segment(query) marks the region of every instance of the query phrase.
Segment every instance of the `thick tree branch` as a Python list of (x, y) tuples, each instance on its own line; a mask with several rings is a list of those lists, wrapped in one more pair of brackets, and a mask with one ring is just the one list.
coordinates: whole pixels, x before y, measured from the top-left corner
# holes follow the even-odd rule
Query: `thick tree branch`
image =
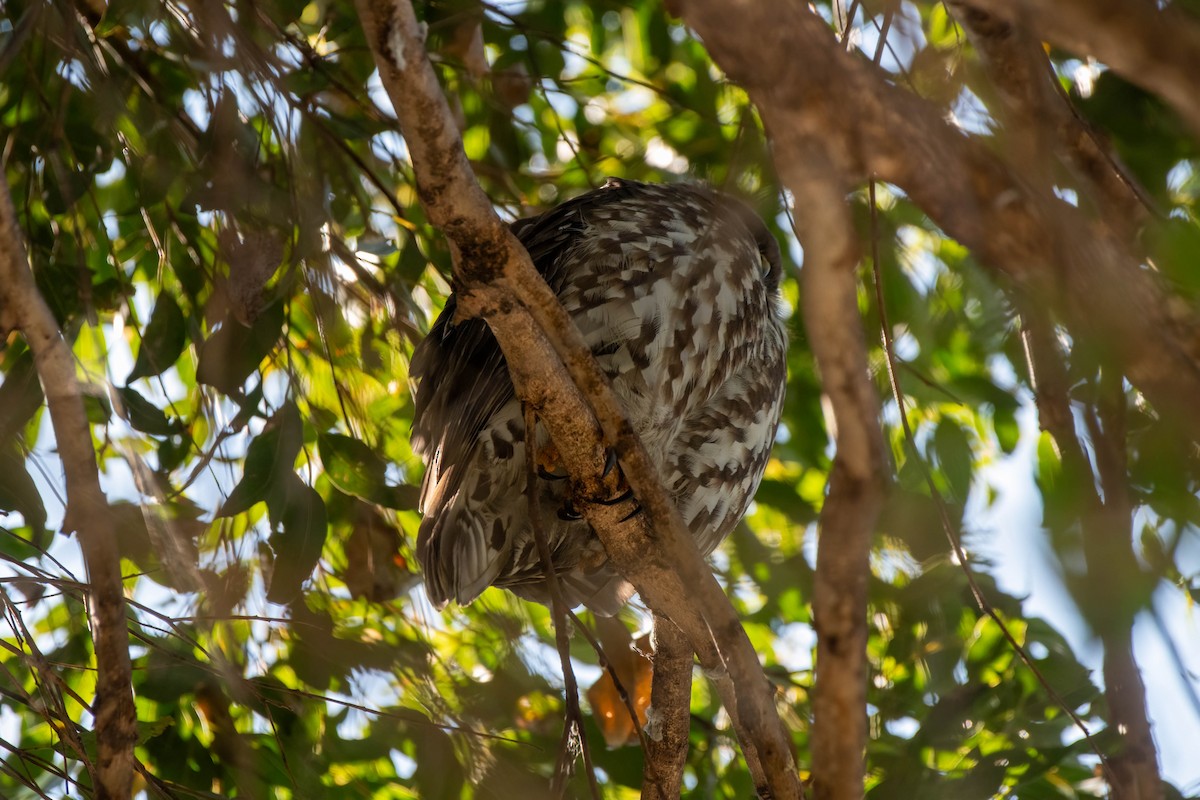
[(1038, 309), (1030, 308), (1023, 313), (1025, 345), (1042, 428), (1053, 436), (1061, 453), (1065, 485), (1077, 495), (1092, 608), (1085, 610), (1104, 646), (1103, 669), (1109, 728), (1117, 733), (1119, 744), (1107, 762), (1106, 777), (1112, 787), (1114, 800), (1161, 800), (1163, 792), (1155, 746), (1145, 704), (1145, 687), (1133, 653), (1131, 636), (1136, 607), (1128, 599), (1131, 587), (1137, 587), (1137, 560), (1132, 550), (1131, 511), (1125, 459), (1124, 392), (1120, 378), (1101, 379), (1100, 415), (1090, 407), (1084, 411), (1104, 497), (1096, 492), (1093, 470), (1078, 436), (1070, 397), (1070, 383), (1050, 318)]
[(876, 391), (870, 378), (867, 350), (858, 310), (856, 268), (860, 256), (840, 179), (820, 173), (811, 161), (796, 163), (779, 158), (781, 174), (795, 196), (797, 233), (805, 249), (803, 280), (804, 321), (833, 415), (830, 425), (837, 448), (821, 517), (813, 599), (813, 617), (818, 639), (813, 709), (812, 746), (814, 793), (818, 800), (857, 800), (862, 797), (867, 736), (866, 697), (867, 594), (871, 537), (884, 501), (887, 466)]
[(90, 424), (87, 419), (72, 353), (34, 280), (5, 175), (0, 172), (0, 320), (19, 329), (29, 345), (48, 406), (65, 475), (67, 502), (63, 530), (77, 531), (89, 581), (89, 613), (97, 671), (96, 692), (92, 707), (98, 752), (93, 777), (97, 800), (123, 800), (130, 795), (134, 762), (133, 749), (137, 736), (125, 602), (119, 555), (107, 501), (100, 486)]
[[(413, 162), (419, 196), (431, 220), (448, 237), (455, 252), (460, 309), (487, 319), (507, 359), (518, 396), (537, 410), (576, 486), (579, 508), (601, 539), (613, 564), (636, 587), (649, 606), (678, 624), (709, 669), (727, 671), (738, 687), (737, 707), (729, 709), (742, 723), (762, 757), (772, 795), (781, 799), (802, 795), (787, 734), (773, 708), (773, 692), (739, 620), (694, 545), (645, 450), (577, 330), (474, 179), (452, 117), (424, 50), (423, 32), (407, 0), (358, 0), (358, 9), (384, 85), (395, 109)], [(592, 500), (614, 496), (616, 484), (615, 470), (604, 479), (605, 444), (616, 449), (625, 475), (645, 513), (623, 523), (630, 504), (606, 505)]]
[(1100, 218), (1125, 242), (1131, 243), (1150, 216), (1151, 201), (1143, 188), (1125, 171), (1089, 124), (1081, 118), (1062, 88), (1040, 40), (1018, 24), (974, 7), (969, 0), (956, 0), (949, 4), (979, 54), (1001, 103), (999, 116), (1009, 136), (1009, 163), (1015, 168), (1023, 168), (1043, 188), (1055, 184), (1057, 170), (1048, 155), (1055, 154), (1060, 162), (1070, 168), (1081, 191), (1081, 202), (1086, 206), (1094, 197)]
[[(1188, 313), (1171, 309), (1156, 275), (1143, 268), (1107, 226), (1090, 221), (1080, 211), (1021, 180), (984, 143), (950, 126), (930, 104), (889, 82), (887, 74), (840, 48), (827, 24), (800, 0), (782, 0), (769, 4), (740, 0), (687, 0), (682, 3), (685, 18), (702, 37), (717, 63), (745, 88), (761, 112), (780, 162), (818, 159), (861, 181), (873, 176), (899, 185), (932, 219), (1021, 292), (1058, 307), (1074, 333), (1097, 343), (1161, 413), (1200, 440), (1200, 417), (1194, 413), (1195, 398), (1200, 396), (1200, 324)], [(824, 150), (814, 154), (804, 143), (821, 140)], [(731, 14), (740, 24), (728, 25)]]
[(1159, 96), (1170, 104), (1196, 135), (1200, 135), (1200, 63), (1200, 20), (1182, 9), (1179, 3), (1161, 4), (1152, 0), (1056, 0), (1052, 2), (1025, 0), (967, 0), (971, 5), (1026, 25), (1047, 40), (1082, 56), (1092, 55), (1129, 81)]

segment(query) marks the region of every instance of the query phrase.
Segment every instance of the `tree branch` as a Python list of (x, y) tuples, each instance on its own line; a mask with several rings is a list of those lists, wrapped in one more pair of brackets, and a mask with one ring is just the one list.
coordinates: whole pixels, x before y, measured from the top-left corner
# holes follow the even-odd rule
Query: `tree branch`
[(92, 708), (98, 750), (93, 778), (97, 800), (123, 800), (130, 795), (133, 771), (133, 749), (137, 736), (125, 602), (119, 555), (107, 501), (100, 486), (90, 424), (87, 419), (73, 356), (34, 280), (6, 178), (0, 173), (0, 320), (21, 330), (34, 356), (34, 361), (45, 396), (65, 474), (67, 506), (62, 530), (77, 532), (90, 584), (88, 607), (97, 667), (96, 693)]
[[(816, 798), (859, 800), (864, 790), (864, 757), (867, 737), (866, 692), (867, 592), (871, 536), (884, 500), (886, 460), (875, 389), (870, 381), (866, 345), (858, 313), (855, 271), (859, 255), (844, 194), (858, 173), (829, 140), (827, 109), (812, 103), (812, 90), (802, 98), (778, 98), (764, 80), (781, 78), (762, 60), (761, 37), (764, 31), (786, 30), (793, 21), (781, 22), (777, 7), (741, 1), (733, 14), (749, 13), (737, 26), (728, 25), (730, 6), (715, 0), (687, 2), (684, 18), (701, 34), (716, 60), (745, 86), (762, 111), (775, 145), (775, 156), (784, 184), (794, 193), (797, 233), (806, 252), (802, 275), (805, 324), (833, 413), (831, 427), (837, 450), (821, 517), (813, 611), (818, 640), (814, 697), (813, 772)], [(768, 51), (767, 59), (792, 58), (781, 49)], [(827, 43), (833, 45), (832, 34), (824, 28)]]
[[(745, 0), (685, 0), (684, 17), (702, 37), (717, 63), (751, 95), (771, 135), (777, 160), (801, 164), (815, 157), (858, 181), (873, 176), (899, 185), (933, 220), (1017, 290), (1058, 307), (1074, 333), (1095, 341), (1154, 405), (1194, 439), (1200, 440), (1200, 417), (1194, 413), (1194, 401), (1200, 394), (1200, 325), (1190, 312), (1171, 308), (1157, 276), (1144, 268), (1113, 233), (1046, 191), (1030, 186), (993, 154), (986, 143), (951, 127), (933, 106), (888, 81), (887, 74), (840, 48), (827, 24), (800, 0), (764, 4)], [(806, 148), (809, 142), (821, 142), (819, 156)], [(731, 14), (740, 24), (728, 25)]]
[(1200, 105), (1195, 101), (1200, 95), (1200, 20), (1180, 8), (1178, 3), (1161, 4), (1150, 0), (1056, 0), (1052, 2), (1033, 2), (1029, 0), (965, 0), (971, 5), (1024, 25), (1059, 46), (1083, 56), (1093, 55), (1129, 81), (1159, 96), (1171, 105), (1196, 136), (1200, 136)]
[(673, 800), (681, 796), (683, 774), (688, 752), (690, 728), (690, 709), (693, 663), (692, 647), (680, 630), (666, 617), (654, 614), (654, 629), (653, 680), (650, 705), (647, 715), (647, 744), (643, 776), (642, 800)]
[[(454, 253), (461, 310), (486, 318), (505, 354), (518, 396), (536, 409), (557, 448), (581, 498), (577, 505), (598, 535), (615, 567), (636, 587), (647, 604), (679, 625), (708, 669), (727, 671), (738, 687), (737, 707), (729, 710), (741, 721), (763, 761), (770, 790), (774, 798), (797, 798), (802, 794), (787, 734), (773, 707), (773, 692), (734, 611), (692, 541), (644, 448), (574, 325), (473, 178), (447, 104), (424, 50), (423, 33), (407, 0), (358, 0), (357, 6), (384, 85), (396, 111), (413, 162), (418, 193), (430, 219), (449, 239)], [(605, 444), (616, 450), (625, 475), (645, 513), (623, 523), (633, 502), (608, 506), (593, 500), (614, 496), (618, 477), (613, 470), (604, 478)]]
[(795, 225), (806, 255), (802, 272), (805, 325), (833, 416), (830, 425), (837, 448), (821, 513), (813, 599), (813, 619), (818, 638), (814, 694), (812, 747), (814, 794), (820, 800), (859, 800), (864, 790), (864, 757), (867, 740), (866, 694), (867, 598), (871, 537), (884, 501), (887, 466), (876, 391), (870, 379), (867, 350), (858, 310), (856, 274), (859, 253), (844, 192), (834, 175), (822, 175), (812, 161), (793, 163), (780, 157), (780, 170), (799, 210)]
[(1137, 560), (1131, 546), (1131, 511), (1125, 459), (1124, 392), (1119, 376), (1101, 379), (1100, 417), (1092, 408), (1085, 409), (1085, 418), (1096, 459), (1103, 499), (1096, 491), (1093, 469), (1079, 439), (1072, 411), (1068, 376), (1050, 318), (1037, 308), (1023, 311), (1024, 337), (1041, 427), (1052, 435), (1060, 449), (1066, 486), (1077, 494), (1092, 608), (1084, 610), (1104, 646), (1103, 668), (1109, 727), (1119, 737), (1116, 751), (1105, 761), (1106, 777), (1112, 787), (1114, 800), (1161, 800), (1163, 793), (1156, 750), (1145, 704), (1145, 687), (1133, 654), (1131, 637), (1135, 610), (1119, 587), (1136, 586)]
[(1082, 201), (1095, 196), (1100, 217), (1125, 243), (1133, 243), (1139, 230), (1149, 219), (1152, 202), (1145, 190), (1127, 173), (1091, 127), (1077, 112), (1062, 88), (1040, 40), (1020, 25), (975, 7), (970, 0), (954, 0), (949, 4), (977, 51), (1000, 98), (1000, 117), (1010, 137), (1009, 165), (1033, 174), (1039, 186), (1052, 186), (1057, 172), (1047, 157), (1051, 153), (1071, 169), (1080, 185)]

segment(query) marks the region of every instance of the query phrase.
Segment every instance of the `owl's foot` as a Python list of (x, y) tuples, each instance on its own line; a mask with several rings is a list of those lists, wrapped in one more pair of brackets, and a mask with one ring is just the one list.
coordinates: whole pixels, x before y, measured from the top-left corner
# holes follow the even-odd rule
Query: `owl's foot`
[(537, 467), (537, 473), (538, 477), (545, 480), (557, 481), (566, 479), (570, 476), (565, 472), (561, 473), (552, 472), (545, 467), (539, 464)]
[(563, 480), (570, 476), (562, 468), (558, 451), (552, 442), (545, 446), (537, 448), (536, 455), (536, 472), (539, 478), (552, 481)]
[(605, 468), (601, 476), (606, 478), (615, 467), (618, 471), (618, 478), (617, 491), (615, 495), (607, 499), (596, 501), (602, 505), (611, 506), (619, 505), (628, 501), (633, 501), (633, 509), (619, 521), (623, 523), (637, 516), (643, 510), (627, 480), (620, 466), (615, 450), (607, 451)]
[[(642, 509), (620, 467), (615, 450), (609, 450), (606, 454), (606, 459), (602, 477), (607, 478), (615, 468), (618, 472), (616, 490), (611, 497), (594, 501), (606, 506), (615, 506), (632, 501), (632, 509), (620, 522), (626, 522), (640, 514)], [(567, 479), (568, 475), (553, 470), (559, 467), (557, 460), (557, 452), (553, 452), (550, 458), (545, 458), (543, 453), (539, 453), (537, 473), (540, 478), (555, 481)], [(565, 498), (557, 511), (557, 516), (561, 521), (570, 522), (581, 520), (582, 516), (569, 498)]]

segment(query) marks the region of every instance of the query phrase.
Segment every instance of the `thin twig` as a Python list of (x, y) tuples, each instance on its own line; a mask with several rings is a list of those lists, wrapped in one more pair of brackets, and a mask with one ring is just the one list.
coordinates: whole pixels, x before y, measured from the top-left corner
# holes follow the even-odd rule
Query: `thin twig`
[(893, 343), (885, 305), (877, 236), (878, 226), (875, 180), (869, 183), (872, 237), (872, 272), (888, 375), (893, 398), (896, 403), (906, 442), (921, 473), (937, 509), (941, 525), (978, 608), (997, 625), (1005, 639), (1023, 663), (1032, 673), (1054, 703), (1064, 711), (1088, 741), (1089, 747), (1108, 768), (1104, 755), (1094, 741), (1087, 725), (1049, 682), (1020, 643), (1016, 639), (1004, 621), (984, 594), (972, 571), (967, 554), (953, 525), (946, 502), (937, 487), (928, 464), (921, 458), (907, 414), (907, 406), (899, 384)]
[(573, 624), (574, 630), (578, 630), (590, 644), (597, 655), (599, 665), (609, 676), (622, 702), (634, 723), (634, 727), (644, 752), (647, 752), (647, 741), (645, 732), (638, 721), (638, 714), (632, 697), (624, 685), (612, 662), (593, 632), (572, 610), (568, 610), (568, 616)]
[(600, 796), (580, 707), (578, 686), (571, 661), (568, 625), (569, 608), (562, 593), (552, 554), (542, 522), (537, 467), (537, 446), (536, 415), (530, 403), (523, 403), (525, 429), (526, 493), (530, 525), (544, 572), (547, 591), (550, 598), (556, 642), (564, 677), (564, 689), (567, 711), (552, 791), (558, 797), (564, 797), (569, 769), (570, 742), (573, 734), (577, 735), (584, 760), (589, 788), (594, 800), (599, 800)]
[(133, 749), (137, 735), (124, 591), (117, 542), (109, 507), (100, 484), (90, 424), (86, 415), (73, 356), (35, 281), (7, 183), (0, 164), (0, 320), (10, 321), (22, 331), (31, 350), (50, 414), (67, 484), (67, 509), (62, 529), (77, 532), (91, 587), (89, 615), (98, 671), (94, 709), (97, 744), (94, 779), (97, 800), (120, 800), (128, 796), (133, 778)]

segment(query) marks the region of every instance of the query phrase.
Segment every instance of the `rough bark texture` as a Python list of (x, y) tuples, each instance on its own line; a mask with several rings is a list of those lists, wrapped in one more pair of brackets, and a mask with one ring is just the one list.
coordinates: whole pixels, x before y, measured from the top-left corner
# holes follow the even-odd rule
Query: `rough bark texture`
[(88, 576), (88, 607), (97, 671), (96, 693), (92, 704), (97, 750), (93, 779), (96, 800), (122, 800), (130, 795), (134, 763), (133, 748), (137, 736), (125, 602), (119, 553), (106, 498), (101, 490), (91, 432), (75, 370), (75, 360), (35, 282), (6, 179), (0, 173), (0, 323), (20, 329), (34, 356), (34, 362), (46, 399), (65, 475), (67, 507), (62, 529), (77, 532)]
[[(840, 48), (827, 24), (799, 0), (779, 0), (771, 5), (744, 0), (688, 0), (680, 3), (685, 18), (700, 35), (717, 63), (745, 89), (760, 110), (780, 163), (820, 162), (851, 186), (872, 176), (898, 185), (942, 228), (973, 251), (981, 262), (1017, 291), (1058, 308), (1074, 334), (1091, 340), (1116, 362), (1155, 407), (1194, 439), (1200, 439), (1200, 415), (1194, 414), (1194, 398), (1200, 395), (1200, 326), (1191, 315), (1171, 309), (1156, 275), (1146, 270), (1107, 226), (1054, 197), (1047, 187), (1033, 188), (992, 152), (988, 145), (953, 128), (932, 105), (893, 84), (885, 72)], [(805, 143), (822, 141), (822, 150), (814, 152)], [(797, 207), (798, 218), (811, 210)]]
[(687, 760), (690, 728), (690, 706), (693, 664), (693, 651), (686, 637), (669, 619), (655, 614), (654, 631), (653, 679), (650, 707), (652, 711), (647, 720), (648, 738), (641, 797), (645, 800), (673, 800), (681, 796), (683, 772)]
[[(505, 353), (518, 395), (536, 409), (583, 499), (576, 504), (600, 537), (610, 558), (652, 609), (667, 616), (681, 628), (707, 668), (728, 673), (738, 689), (736, 706), (730, 709), (762, 759), (769, 790), (774, 798), (799, 798), (802, 792), (790, 750), (790, 740), (773, 706), (773, 691), (733, 609), (695, 547), (645, 451), (576, 329), (475, 181), (450, 112), (424, 50), (423, 32), (407, 0), (359, 0), (358, 8), (385, 87), (397, 113), (412, 159), (420, 197), (432, 222), (448, 237), (454, 250), (461, 309), (486, 319)], [(605, 446), (616, 450), (626, 477), (645, 513), (623, 522), (632, 504), (606, 505), (588, 500), (615, 496), (616, 471), (604, 478)]]

